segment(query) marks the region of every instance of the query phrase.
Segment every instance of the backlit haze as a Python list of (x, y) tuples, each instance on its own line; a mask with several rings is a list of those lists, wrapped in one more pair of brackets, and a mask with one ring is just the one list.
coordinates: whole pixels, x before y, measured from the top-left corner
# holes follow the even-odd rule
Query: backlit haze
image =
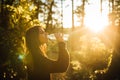
[[(103, 28), (108, 25), (108, 13), (109, 11), (108, 6), (108, 2), (106, 1), (104, 1), (102, 5), (103, 6), (102, 13), (101, 11), (100, 4), (100, 0), (89, 0), (88, 4), (87, 2), (85, 8), (85, 12), (84, 25), (94, 31), (98, 31), (102, 29)], [(71, 6), (72, 1), (71, 0), (67, 0), (62, 2), (64, 3), (63, 6), (63, 24), (64, 28), (71, 28), (72, 26), (72, 4)], [(80, 22), (75, 13), (74, 16), (74, 25), (76, 26), (80, 26)], [(76, 6), (83, 4), (79, 1), (81, 0), (74, 0), (74, 11), (76, 8)]]

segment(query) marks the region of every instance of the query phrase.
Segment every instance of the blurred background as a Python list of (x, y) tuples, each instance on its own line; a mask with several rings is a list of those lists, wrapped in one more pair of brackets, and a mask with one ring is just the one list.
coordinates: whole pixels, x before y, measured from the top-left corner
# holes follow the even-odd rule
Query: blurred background
[[(120, 68), (119, 65), (120, 54), (118, 54), (120, 50), (119, 40), (120, 30), (120, 1), (118, 0), (0, 0), (0, 80), (27, 80), (27, 74), (26, 72), (27, 68), (25, 64), (26, 49), (25, 44), (25, 34), (26, 30), (35, 25), (40, 25), (44, 28), (47, 33), (48, 31), (48, 36), (50, 39), (48, 43), (48, 53), (49, 58), (57, 60), (58, 56), (58, 46), (53, 34), (57, 32), (61, 32), (64, 36), (63, 36), (68, 48), (70, 55), (70, 65), (66, 73), (56, 73), (52, 74), (52, 79), (55, 80), (110, 80), (103, 77), (102, 75), (108, 71), (110, 65), (114, 65), (112, 64), (111, 64), (113, 59), (117, 60), (112, 69), (113, 71), (116, 69)], [(117, 78), (120, 74), (118, 73), (115, 74), (111, 72), (108, 74), (118, 76), (114, 78), (111, 80), (115, 80), (115, 79), (119, 80), (119, 78)]]

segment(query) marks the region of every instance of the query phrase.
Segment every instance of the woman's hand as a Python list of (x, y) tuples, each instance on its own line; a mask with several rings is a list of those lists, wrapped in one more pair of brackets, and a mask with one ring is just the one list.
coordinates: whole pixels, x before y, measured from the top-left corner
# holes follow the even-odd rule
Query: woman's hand
[(64, 42), (63, 38), (63, 34), (61, 33), (55, 33), (54, 35), (57, 41), (60, 42)]

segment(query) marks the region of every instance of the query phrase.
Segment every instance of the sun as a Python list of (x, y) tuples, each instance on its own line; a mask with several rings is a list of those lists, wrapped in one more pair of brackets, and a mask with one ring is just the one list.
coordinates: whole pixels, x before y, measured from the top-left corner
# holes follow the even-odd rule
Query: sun
[[(84, 22), (83, 24), (91, 30), (95, 32), (99, 32), (105, 28), (109, 23), (108, 15), (109, 11), (109, 6), (108, 8), (109, 2), (106, 0), (102, 3), (102, 12), (101, 9), (100, 0), (89, 0), (89, 4), (86, 3), (85, 6), (85, 11), (84, 9), (85, 13), (84, 18)], [(63, 27), (66, 28), (72, 28), (72, 8), (71, 1), (67, 0), (65, 2), (64, 0), (63, 13)], [(74, 26), (77, 27), (81, 25), (80, 19), (75, 13), (74, 15)], [(80, 5), (80, 2), (77, 2), (80, 0), (75, 0), (74, 3), (74, 11), (77, 7), (76, 6)], [(70, 5), (66, 7), (65, 5)]]
[(86, 27), (90, 29), (91, 31), (96, 32), (100, 32), (102, 30), (109, 24), (107, 16), (100, 15), (94, 16), (96, 15), (92, 16), (86, 16), (85, 19), (85, 23), (84, 23)]
[(94, 32), (99, 32), (105, 28), (109, 23), (108, 14), (109, 13), (108, 2), (107, 1), (102, 4), (102, 8), (103, 7), (105, 8), (101, 10), (103, 11), (101, 11), (100, 1), (94, 0), (96, 1), (93, 1), (91, 0), (91, 4), (94, 4), (92, 5), (87, 5), (86, 8), (85, 12), (86, 14), (84, 18), (84, 23), (86, 27), (87, 27)]
[(104, 2), (102, 5), (102, 7), (103, 7), (105, 8), (101, 10), (103, 11), (101, 11), (100, 1), (95, 0), (95, 1), (90, 0), (92, 1), (90, 3), (94, 5), (87, 5), (85, 10), (85, 14), (86, 14), (84, 18), (84, 23), (86, 27), (87, 27), (94, 32), (99, 32), (105, 28), (109, 23), (108, 14), (109, 13), (108, 2)]

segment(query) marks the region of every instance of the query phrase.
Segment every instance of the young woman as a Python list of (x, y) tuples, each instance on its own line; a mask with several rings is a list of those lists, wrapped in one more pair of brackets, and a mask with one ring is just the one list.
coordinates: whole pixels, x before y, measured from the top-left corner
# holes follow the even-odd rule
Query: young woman
[[(66, 48), (66, 46), (63, 39), (61, 35), (57, 33), (55, 35), (56, 39), (58, 42), (59, 52), (59, 56), (57, 60), (58, 61), (54, 61), (49, 59), (48, 58), (46, 54), (46, 50), (47, 46), (46, 44), (48, 40), (47, 35), (43, 28), (39, 26), (35, 26), (33, 27), (28, 30), (27, 29), (26, 36), (26, 45), (29, 51), (29, 53), (27, 57), (28, 57), (27, 60), (28, 64), (27, 62), (28, 78), (28, 80), (50, 80), (50, 73), (58, 73), (65, 72), (67, 69), (69, 65), (69, 56), (68, 52)], [(31, 56), (32, 60), (28, 58)]]

